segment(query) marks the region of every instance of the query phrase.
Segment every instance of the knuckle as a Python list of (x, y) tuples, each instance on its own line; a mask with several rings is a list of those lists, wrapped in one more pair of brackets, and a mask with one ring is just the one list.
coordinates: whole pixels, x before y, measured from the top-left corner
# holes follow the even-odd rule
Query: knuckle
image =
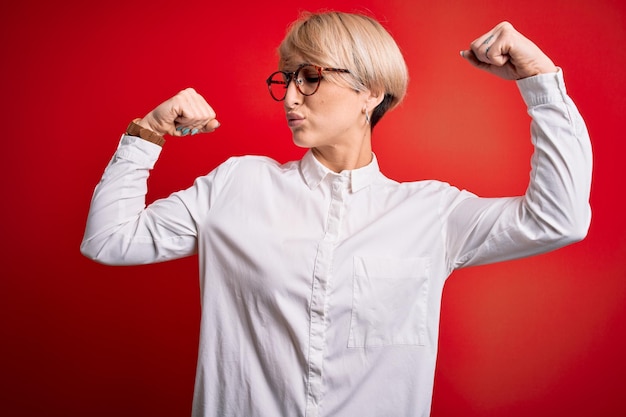
[(177, 95), (177, 96), (182, 98), (188, 100), (195, 94), (196, 94), (195, 90), (193, 88), (189, 87), (180, 91)]
[(498, 28), (505, 32), (514, 30), (514, 28), (512, 24), (511, 23), (507, 21), (502, 21), (498, 26)]

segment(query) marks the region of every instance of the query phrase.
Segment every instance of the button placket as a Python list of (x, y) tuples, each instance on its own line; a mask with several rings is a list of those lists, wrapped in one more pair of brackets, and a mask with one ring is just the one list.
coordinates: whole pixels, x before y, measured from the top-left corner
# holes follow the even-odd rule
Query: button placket
[(319, 415), (319, 408), (323, 395), (323, 367), (326, 332), (328, 296), (332, 281), (332, 269), (334, 252), (340, 233), (341, 222), (345, 211), (345, 199), (347, 191), (348, 178), (344, 176), (333, 176), (331, 186), (331, 198), (324, 236), (319, 243), (316, 258), (313, 280), (310, 313), (310, 337), (308, 369), (306, 417), (315, 417)]

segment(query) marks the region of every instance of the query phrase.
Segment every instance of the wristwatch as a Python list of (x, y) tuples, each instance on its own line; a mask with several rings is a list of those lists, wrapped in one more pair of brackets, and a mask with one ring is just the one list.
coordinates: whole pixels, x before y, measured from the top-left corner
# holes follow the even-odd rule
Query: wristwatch
[(128, 126), (126, 132), (127, 135), (138, 137), (147, 141), (157, 144), (158, 146), (162, 146), (165, 142), (164, 137), (148, 129), (141, 126), (136, 122), (141, 119), (133, 119)]

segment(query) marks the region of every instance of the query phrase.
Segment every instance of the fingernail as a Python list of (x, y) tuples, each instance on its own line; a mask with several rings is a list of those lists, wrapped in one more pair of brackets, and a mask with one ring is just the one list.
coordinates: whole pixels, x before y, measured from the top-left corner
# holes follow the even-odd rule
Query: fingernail
[(220, 127), (222, 125), (218, 122), (217, 121), (217, 126), (214, 128), (216, 129)]
[(192, 129), (191, 134), (191, 135), (195, 135), (200, 131), (196, 128), (193, 128), (195, 129)]
[(190, 131), (190, 129), (188, 128), (184, 128), (182, 131), (183, 136), (184, 135), (187, 135)]
[(464, 52), (462, 49), (460, 52), (460, 56), (464, 58)]
[(178, 126), (176, 129), (176, 131), (181, 131), (183, 128), (183, 126)]

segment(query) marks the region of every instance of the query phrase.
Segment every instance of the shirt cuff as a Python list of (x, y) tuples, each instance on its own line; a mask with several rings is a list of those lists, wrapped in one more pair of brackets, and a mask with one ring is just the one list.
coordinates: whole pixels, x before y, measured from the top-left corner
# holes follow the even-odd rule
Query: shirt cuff
[(529, 108), (545, 104), (560, 102), (564, 102), (567, 94), (564, 82), (562, 69), (558, 68), (557, 72), (541, 74), (516, 81), (518, 87), (524, 101)]
[(126, 160), (147, 168), (152, 169), (154, 166), (163, 148), (156, 144), (137, 137), (124, 134), (121, 138), (115, 155), (118, 158)]

